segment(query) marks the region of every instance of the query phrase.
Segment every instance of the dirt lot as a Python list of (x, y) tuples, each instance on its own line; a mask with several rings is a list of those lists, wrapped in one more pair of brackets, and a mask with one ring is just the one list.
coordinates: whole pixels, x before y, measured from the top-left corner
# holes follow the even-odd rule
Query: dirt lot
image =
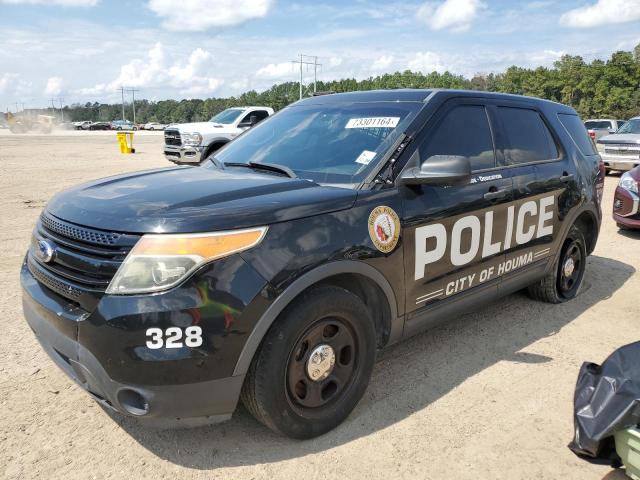
[(162, 133), (141, 133), (136, 136), (137, 155), (119, 155), (113, 132), (76, 132), (47, 136), (13, 136), (0, 129), (0, 246), (0, 309), (4, 316), (0, 348), (0, 472), (8, 479), (47, 478), (192, 478), (259, 479), (266, 478), (469, 479), (623, 479), (624, 475), (603, 466), (593, 466), (574, 457), (565, 446), (572, 436), (572, 397), (577, 371), (583, 360), (601, 361), (615, 348), (640, 338), (637, 301), (640, 290), (640, 235), (619, 232), (609, 216), (617, 177), (608, 177), (605, 192), (605, 220), (596, 251), (590, 259), (582, 295), (568, 304), (553, 306), (535, 302), (518, 293), (384, 352), (363, 400), (342, 426), (319, 439), (300, 443), (276, 436), (240, 409), (229, 423), (182, 431), (148, 430), (129, 420), (112, 420), (45, 356), (22, 317), (18, 273), (33, 225), (44, 204), (56, 191), (80, 182), (125, 171), (168, 166), (161, 153)]

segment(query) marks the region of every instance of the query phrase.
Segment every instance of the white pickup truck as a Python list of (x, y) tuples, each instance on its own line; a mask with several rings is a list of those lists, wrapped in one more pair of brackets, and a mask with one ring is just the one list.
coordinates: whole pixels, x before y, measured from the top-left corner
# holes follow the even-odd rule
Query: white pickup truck
[(274, 113), (273, 108), (255, 106), (229, 108), (219, 113), (206, 122), (179, 124), (174, 124), (167, 127), (164, 132), (165, 143), (164, 148), (165, 157), (172, 162), (179, 164), (185, 163), (192, 164), (197, 164), (208, 158), (211, 154), (246, 130)]

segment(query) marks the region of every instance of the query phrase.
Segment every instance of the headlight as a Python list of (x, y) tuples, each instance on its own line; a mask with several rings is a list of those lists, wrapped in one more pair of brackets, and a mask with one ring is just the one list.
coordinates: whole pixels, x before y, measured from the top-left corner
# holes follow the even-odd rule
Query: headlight
[(183, 144), (189, 146), (199, 146), (201, 143), (203, 138), (201, 134), (200, 134), (196, 132), (192, 133), (181, 133), (181, 137), (182, 141)]
[(621, 177), (619, 183), (619, 187), (637, 194), (638, 192), (638, 182), (633, 178), (629, 172), (625, 172)]
[(145, 234), (135, 245), (119, 268), (105, 292), (111, 294), (127, 294), (155, 292), (168, 289), (178, 284), (203, 264), (253, 247), (259, 244), (267, 230), (267, 226), (251, 229), (199, 234)]
[(596, 143), (596, 147), (598, 152), (601, 153), (605, 153), (605, 145), (601, 143), (597, 142), (599, 143)]

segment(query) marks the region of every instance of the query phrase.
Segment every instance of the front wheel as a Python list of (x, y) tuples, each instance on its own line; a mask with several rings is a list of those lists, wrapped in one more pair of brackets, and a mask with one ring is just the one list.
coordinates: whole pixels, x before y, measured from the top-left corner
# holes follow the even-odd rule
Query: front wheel
[(368, 310), (360, 298), (347, 290), (333, 286), (318, 286), (302, 294), (287, 307), (267, 333), (252, 362), (241, 395), (243, 403), (256, 419), (275, 431), (294, 438), (307, 439), (323, 434), (339, 425), (351, 412), (366, 390), (374, 363), (376, 346), (376, 332)]
[(586, 268), (587, 253), (585, 240), (582, 232), (576, 225), (572, 226), (563, 243), (559, 257), (552, 271), (538, 283), (528, 287), (528, 293), (534, 299), (555, 304), (564, 302), (576, 297), (580, 291)]

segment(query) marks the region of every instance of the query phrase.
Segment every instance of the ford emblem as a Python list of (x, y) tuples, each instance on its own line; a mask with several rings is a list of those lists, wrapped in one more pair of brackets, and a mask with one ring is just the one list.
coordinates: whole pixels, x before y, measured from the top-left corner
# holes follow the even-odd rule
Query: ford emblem
[(55, 252), (55, 246), (50, 242), (46, 240), (38, 240), (38, 248), (36, 252), (36, 255), (39, 260), (45, 263), (49, 262), (53, 259)]

